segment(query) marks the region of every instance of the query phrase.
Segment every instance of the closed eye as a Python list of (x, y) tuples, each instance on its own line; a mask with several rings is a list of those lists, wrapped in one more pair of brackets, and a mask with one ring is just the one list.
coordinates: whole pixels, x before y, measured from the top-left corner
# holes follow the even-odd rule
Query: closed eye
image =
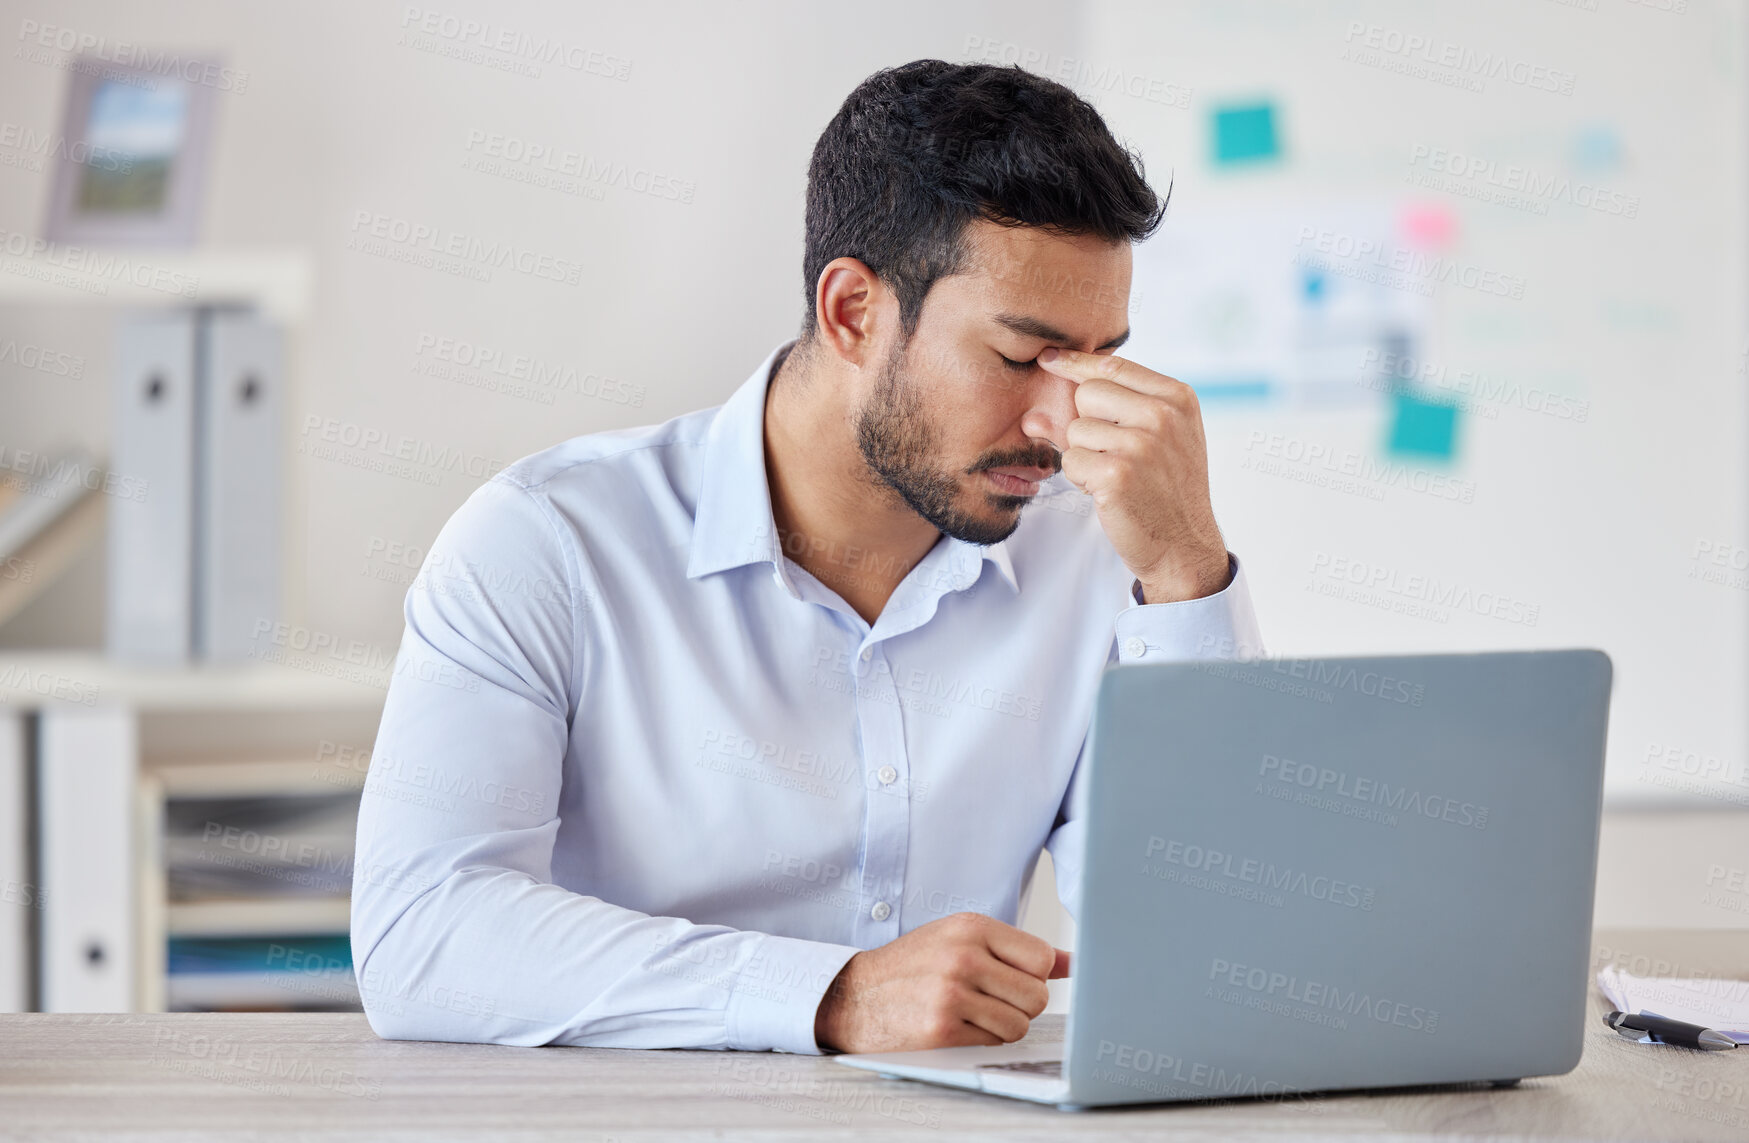
[(1009, 359), (1004, 355), (999, 355), (1004, 364), (1005, 368), (1015, 371), (1024, 371), (1029, 369), (1036, 363), (1032, 360), (1022, 361), (1016, 361)]

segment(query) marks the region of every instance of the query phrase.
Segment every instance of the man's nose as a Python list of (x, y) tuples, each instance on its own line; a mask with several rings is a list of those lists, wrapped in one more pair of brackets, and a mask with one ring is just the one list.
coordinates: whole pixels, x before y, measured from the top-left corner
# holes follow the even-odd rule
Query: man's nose
[(1021, 428), (1030, 438), (1048, 440), (1060, 453), (1067, 451), (1066, 430), (1069, 423), (1077, 417), (1074, 394), (1077, 383), (1041, 368), (1036, 368), (1027, 392), (1031, 402), (1021, 418)]

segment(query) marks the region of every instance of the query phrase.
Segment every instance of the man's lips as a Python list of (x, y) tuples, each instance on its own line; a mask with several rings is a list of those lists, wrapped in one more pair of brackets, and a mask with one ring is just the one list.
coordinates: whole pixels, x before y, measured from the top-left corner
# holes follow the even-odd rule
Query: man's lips
[(1003, 491), (1011, 494), (1030, 495), (1037, 491), (1037, 485), (1054, 474), (1053, 470), (1044, 468), (1017, 466), (1003, 466), (985, 470), (991, 477), (993, 482)]

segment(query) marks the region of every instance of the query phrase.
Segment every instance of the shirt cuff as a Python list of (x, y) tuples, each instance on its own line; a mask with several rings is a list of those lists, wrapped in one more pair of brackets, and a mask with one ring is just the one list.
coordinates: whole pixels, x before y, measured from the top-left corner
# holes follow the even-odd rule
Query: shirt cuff
[(850, 946), (764, 934), (739, 974), (725, 1013), (727, 1045), (732, 1050), (777, 1050), (800, 1054), (824, 1054), (815, 1039), (815, 1019), (823, 995), (850, 957), (863, 950)]
[(1196, 599), (1157, 604), (1143, 604), (1139, 581), (1132, 581), (1130, 606), (1119, 612), (1114, 626), (1119, 663), (1174, 661), (1188, 659), (1251, 659), (1263, 657), (1264, 651), (1242, 563), (1229, 552), (1230, 581), (1222, 591)]

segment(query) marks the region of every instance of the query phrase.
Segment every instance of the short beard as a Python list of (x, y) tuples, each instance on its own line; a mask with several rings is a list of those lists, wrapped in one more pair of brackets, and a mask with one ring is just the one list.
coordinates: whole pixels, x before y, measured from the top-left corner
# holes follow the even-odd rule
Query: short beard
[[(943, 533), (962, 542), (983, 546), (1002, 542), (1019, 526), (1021, 510), (1033, 497), (985, 491), (986, 502), (996, 513), (996, 519), (985, 519), (960, 511), (956, 506), (961, 490), (959, 476), (933, 468), (931, 461), (936, 452), (936, 435), (923, 412), (920, 388), (903, 377), (901, 366), (905, 344), (898, 345), (889, 357), (874, 395), (856, 414), (855, 429), (860, 452), (870, 471), (919, 515)], [(1044, 457), (1038, 449), (987, 453), (965, 471), (969, 475), (989, 468), (1009, 466), (1036, 466), (1058, 471), (1061, 457), (1046, 444)]]

